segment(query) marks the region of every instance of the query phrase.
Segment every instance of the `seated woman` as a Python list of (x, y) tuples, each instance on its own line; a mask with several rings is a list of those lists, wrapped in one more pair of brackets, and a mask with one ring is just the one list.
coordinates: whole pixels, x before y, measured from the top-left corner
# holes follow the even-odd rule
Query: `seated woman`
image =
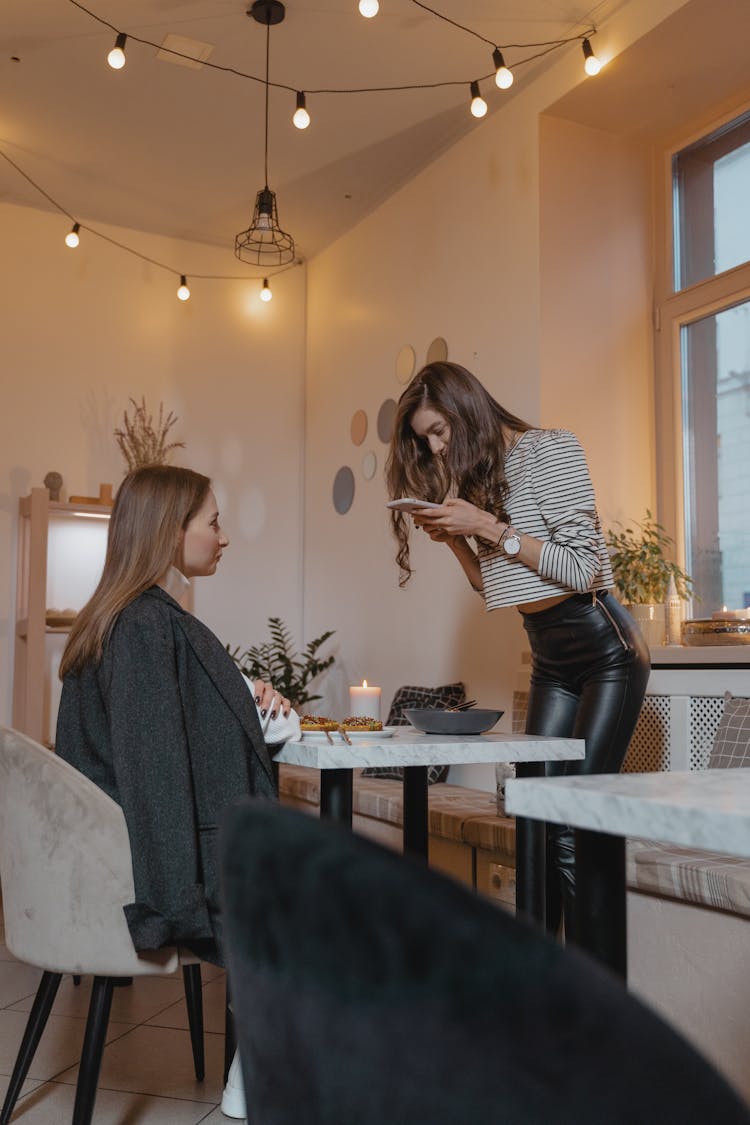
[[(216, 501), (208, 478), (185, 468), (156, 465), (133, 470), (120, 485), (112, 513), (103, 574), (94, 594), (75, 620), (59, 669), (63, 684), (56, 735), (56, 752), (108, 793), (123, 809), (131, 844), (135, 897), (123, 908), (135, 948), (141, 952), (175, 944), (185, 945), (202, 958), (223, 965), (217, 836), (221, 815), (230, 802), (246, 794), (276, 799), (276, 785), (262, 725), (290, 715), (290, 703), (262, 681), (256, 681), (253, 692), (217, 637), (177, 602), (191, 577), (214, 574), (229, 540), (220, 527)], [(297, 721), (292, 713), (287, 726), (293, 735)]]

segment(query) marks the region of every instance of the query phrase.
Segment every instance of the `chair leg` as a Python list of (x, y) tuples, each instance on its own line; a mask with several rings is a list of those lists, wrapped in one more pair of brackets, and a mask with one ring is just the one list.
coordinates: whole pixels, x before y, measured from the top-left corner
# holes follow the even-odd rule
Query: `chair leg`
[(104, 1045), (111, 1007), (113, 987), (113, 977), (94, 977), (78, 1077), (72, 1125), (91, 1125)]
[(231, 1004), (228, 975), (227, 974), (226, 993), (225, 1022), (225, 1039), (224, 1070), (223, 1081), (226, 1086), (230, 1067), (236, 1050), (236, 1036), (234, 1019)]
[(201, 971), (200, 963), (183, 965), (184, 987), (189, 1023), (195, 1074), (197, 1081), (203, 1081), (205, 1072), (203, 1007)]
[(0, 1115), (0, 1125), (7, 1125), (12, 1114), (22, 1086), (25, 1080), (48, 1018), (62, 978), (62, 974), (45, 971), (42, 976), (24, 1033)]

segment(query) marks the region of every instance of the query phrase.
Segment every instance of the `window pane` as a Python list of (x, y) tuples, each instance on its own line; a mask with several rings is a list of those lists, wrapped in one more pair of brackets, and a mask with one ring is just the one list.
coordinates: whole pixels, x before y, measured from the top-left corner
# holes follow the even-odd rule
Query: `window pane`
[(676, 288), (685, 288), (750, 260), (750, 222), (747, 205), (750, 194), (750, 115), (746, 115), (730, 125), (678, 153), (673, 159)]
[(694, 607), (694, 616), (707, 617), (723, 606), (734, 609), (750, 606), (750, 410), (750, 302), (744, 302), (682, 328), (684, 463), (687, 565), (701, 600)]

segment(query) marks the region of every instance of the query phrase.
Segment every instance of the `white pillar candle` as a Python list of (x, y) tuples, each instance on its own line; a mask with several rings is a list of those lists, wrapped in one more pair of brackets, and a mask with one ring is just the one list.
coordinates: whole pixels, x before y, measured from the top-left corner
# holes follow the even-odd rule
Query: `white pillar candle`
[(380, 709), (381, 687), (369, 686), (364, 679), (361, 686), (349, 686), (349, 708), (351, 716), (357, 716), (368, 717), (376, 720), (380, 720)]

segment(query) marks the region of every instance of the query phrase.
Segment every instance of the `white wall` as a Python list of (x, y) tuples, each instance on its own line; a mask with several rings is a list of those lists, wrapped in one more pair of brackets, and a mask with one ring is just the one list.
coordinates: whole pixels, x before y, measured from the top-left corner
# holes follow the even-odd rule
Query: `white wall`
[[(131, 396), (157, 409), (160, 400), (179, 417), (172, 434), (187, 444), (173, 459), (212, 476), (231, 544), (216, 578), (197, 580), (194, 610), (227, 642), (244, 645), (264, 639), (267, 615), (282, 615), (296, 635), (301, 627), (301, 463), (303, 442), (305, 270), (295, 267), (274, 281), (274, 300), (266, 305), (258, 300), (259, 282), (191, 282), (193, 298), (184, 304), (174, 297), (178, 279), (84, 234), (77, 251), (64, 247), (67, 220), (44, 212), (0, 205), (3, 270), (0, 276), (0, 319), (2, 330), (2, 398), (0, 402), (0, 722), (10, 722), (17, 502), (53, 468), (63, 474), (66, 493), (97, 495), (100, 482), (119, 483), (124, 466), (113, 435)], [(221, 251), (105, 227), (105, 233), (159, 260), (199, 272), (235, 275), (244, 272), (229, 248)]]
[(555, 117), (541, 117), (540, 235), (541, 315), (540, 320), (541, 424), (568, 428), (577, 433), (584, 445), (604, 525), (642, 519), (648, 506), (654, 509), (655, 479), (653, 415), (653, 335), (650, 309), (653, 291), (652, 151), (616, 136)]

